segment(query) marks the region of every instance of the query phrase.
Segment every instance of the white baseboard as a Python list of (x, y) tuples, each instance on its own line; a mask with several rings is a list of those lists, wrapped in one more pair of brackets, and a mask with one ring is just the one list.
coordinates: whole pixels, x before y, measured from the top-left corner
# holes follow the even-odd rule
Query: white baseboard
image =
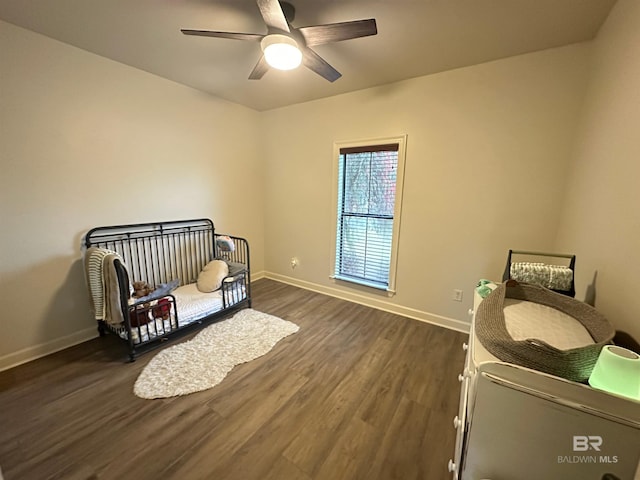
[(469, 333), (470, 329), (470, 323), (411, 308), (359, 294), (317, 284), (275, 273), (266, 271), (268, 272), (263, 272), (263, 277), (302, 288), (373, 308), (421, 321), (464, 333)]
[[(60, 338), (23, 349), (0, 357), (0, 372), (34, 360), (92, 339), (98, 336), (97, 329), (97, 325), (83, 330)], [(266, 277), (264, 270), (256, 273), (251, 273), (251, 281), (255, 281)]]
[(97, 326), (94, 326), (54, 340), (26, 348), (0, 357), (0, 372), (51, 354), (97, 337), (98, 335)]
[[(293, 278), (267, 271), (262, 271), (250, 274), (252, 282), (264, 278), (270, 279), (316, 292), (403, 316), (469, 334), (470, 324), (465, 322), (372, 298), (362, 295)], [(0, 357), (0, 371), (3, 371), (92, 339), (98, 337), (96, 325), (60, 338), (23, 349)]]
[(265, 270), (258, 272), (251, 272), (251, 280), (252, 282), (266, 277)]

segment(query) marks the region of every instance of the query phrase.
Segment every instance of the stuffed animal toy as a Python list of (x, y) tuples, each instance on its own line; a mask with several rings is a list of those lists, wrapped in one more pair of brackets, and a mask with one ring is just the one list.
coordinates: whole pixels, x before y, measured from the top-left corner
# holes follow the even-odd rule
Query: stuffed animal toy
[(216, 244), (218, 248), (221, 252), (234, 252), (235, 250), (235, 245), (232, 239), (228, 236), (219, 236), (216, 240)]
[(156, 306), (152, 308), (152, 316), (156, 319), (161, 318), (165, 320), (169, 319), (171, 310), (171, 303), (169, 299), (165, 298), (158, 299), (158, 301)]
[(133, 296), (136, 298), (140, 298), (148, 295), (154, 291), (154, 288), (149, 285), (143, 281), (137, 281), (133, 282)]
[[(136, 307), (135, 310), (130, 311), (130, 326), (135, 327), (142, 326), (150, 321), (149, 312), (152, 303), (147, 302), (140, 306)], [(154, 291), (154, 288), (150, 286), (144, 281), (135, 281), (133, 284), (133, 297), (137, 299), (147, 296)]]

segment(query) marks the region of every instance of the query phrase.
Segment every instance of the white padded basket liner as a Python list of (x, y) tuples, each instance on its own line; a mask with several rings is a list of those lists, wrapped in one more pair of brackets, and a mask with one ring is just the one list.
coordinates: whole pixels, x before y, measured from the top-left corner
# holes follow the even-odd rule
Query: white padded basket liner
[(508, 298), (504, 302), (504, 309), (505, 323), (507, 330), (513, 339), (519, 341), (529, 339), (539, 339), (558, 349), (565, 350), (587, 346), (595, 343), (588, 331), (580, 322), (568, 315), (553, 308), (537, 303)]

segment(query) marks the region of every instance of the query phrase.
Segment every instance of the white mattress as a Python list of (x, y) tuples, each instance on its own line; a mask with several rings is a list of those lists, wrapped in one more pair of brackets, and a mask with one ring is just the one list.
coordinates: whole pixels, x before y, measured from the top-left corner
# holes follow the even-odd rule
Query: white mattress
[(206, 316), (216, 312), (223, 308), (221, 290), (209, 293), (200, 292), (197, 288), (197, 284), (193, 283), (176, 288), (172, 293), (176, 300), (176, 310), (178, 311), (180, 327), (181, 326), (191, 323), (195, 320)]

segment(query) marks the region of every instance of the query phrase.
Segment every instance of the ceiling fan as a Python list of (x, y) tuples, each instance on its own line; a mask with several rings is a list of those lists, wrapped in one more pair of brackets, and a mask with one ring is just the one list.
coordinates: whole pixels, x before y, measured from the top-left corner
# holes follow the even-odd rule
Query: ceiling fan
[(262, 78), (270, 66), (284, 70), (296, 68), (301, 63), (327, 80), (333, 82), (341, 77), (340, 73), (309, 47), (377, 34), (377, 28), (375, 19), (370, 19), (294, 28), (291, 24), (295, 16), (295, 8), (287, 2), (275, 0), (257, 0), (258, 7), (268, 30), (267, 35), (257, 34), (185, 29), (181, 29), (182, 33), (186, 35), (215, 37), (260, 42), (263, 53), (261, 57), (250, 74), (248, 79), (255, 80)]

